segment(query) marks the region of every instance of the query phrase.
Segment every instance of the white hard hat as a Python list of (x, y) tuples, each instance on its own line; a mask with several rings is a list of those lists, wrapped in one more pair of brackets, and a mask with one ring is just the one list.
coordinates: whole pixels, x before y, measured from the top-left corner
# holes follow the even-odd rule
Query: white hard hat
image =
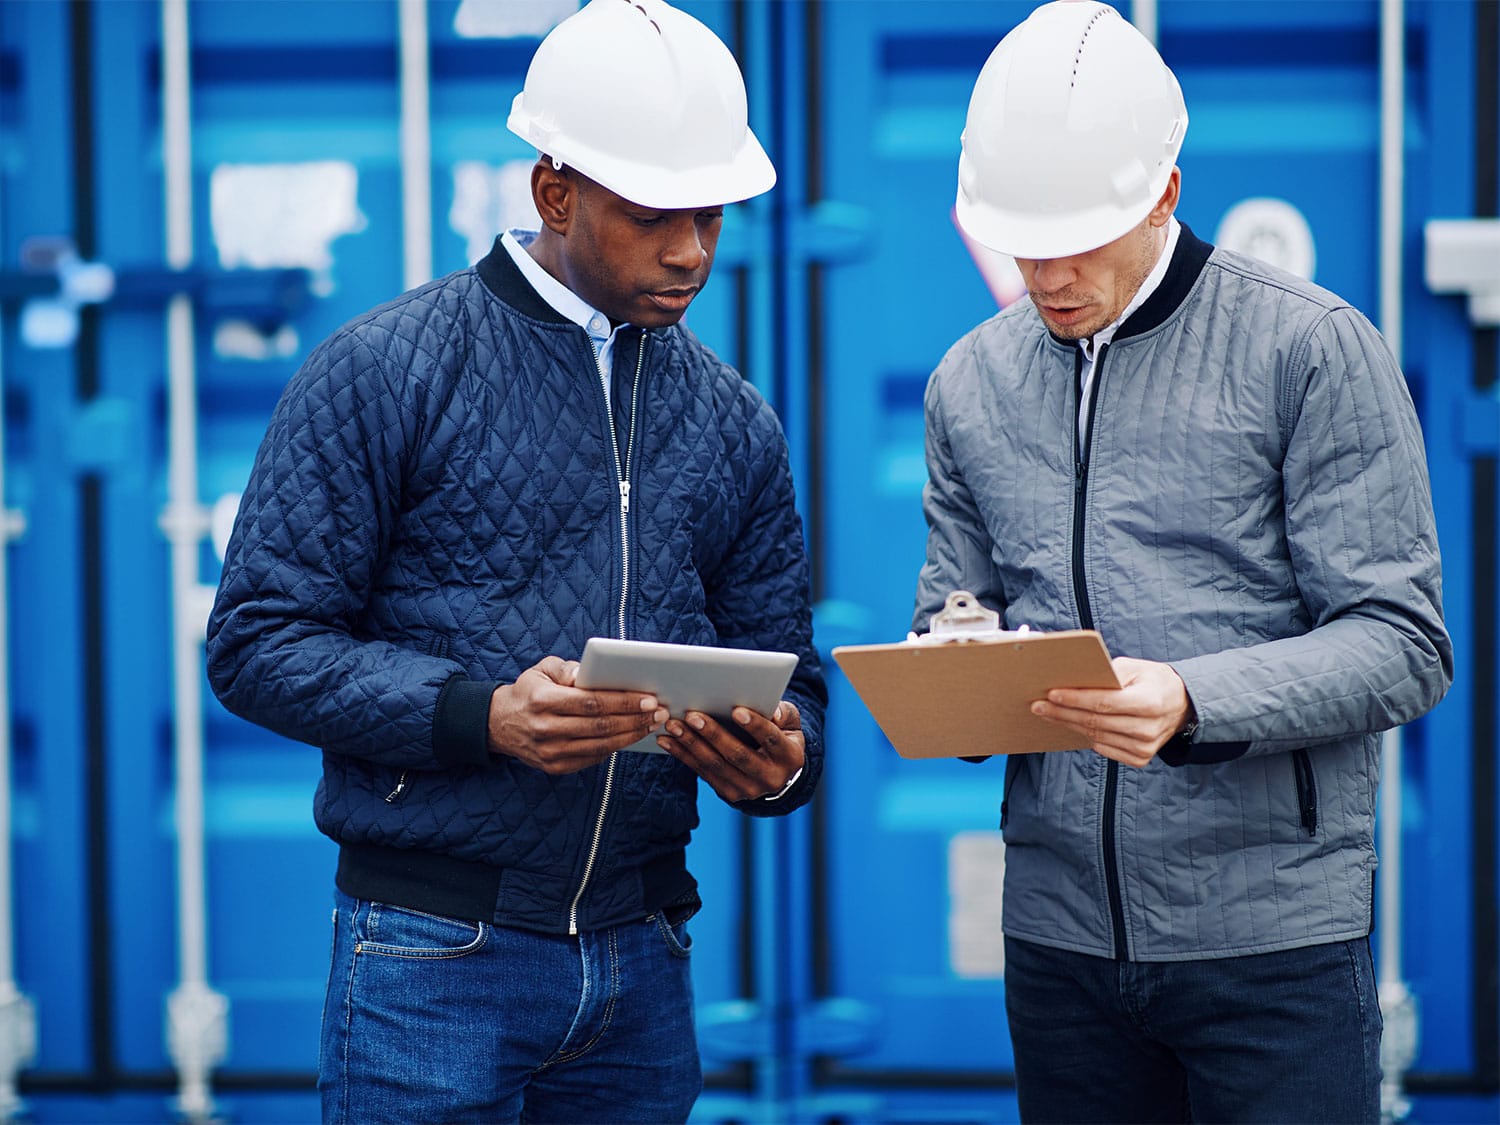
[(769, 190), (777, 178), (774, 167), (748, 125), (746, 92), (740, 71), (729, 49), (703, 23), (659, 0), (594, 0), (548, 33), (530, 63), (523, 90), (515, 97), (507, 123), (509, 129), (543, 152), (636, 204), (663, 209), (711, 207), (739, 201)]
[(1110, 6), (1090, 0), (1056, 0), (1040, 7), (1001, 40), (982, 68), (970, 99), (959, 164), (957, 217), (964, 230), (977, 241), (1000, 252), (1027, 259), (1063, 258), (1100, 247), (1127, 233), (1148, 215), (1167, 187), (1189, 121), (1179, 85), (1150, 42)]

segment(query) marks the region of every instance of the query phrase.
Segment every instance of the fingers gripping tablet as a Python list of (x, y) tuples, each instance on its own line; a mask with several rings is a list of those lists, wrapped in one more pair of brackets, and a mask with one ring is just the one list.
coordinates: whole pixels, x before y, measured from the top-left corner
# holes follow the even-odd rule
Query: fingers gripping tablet
[[(640, 691), (653, 693), (673, 717), (680, 718), (689, 710), (700, 711), (728, 724), (731, 710), (739, 705), (769, 716), (781, 699), (798, 659), (794, 653), (650, 642), (593, 637), (586, 643), (575, 685), (581, 688)], [(662, 753), (655, 740), (660, 729), (625, 749)]]

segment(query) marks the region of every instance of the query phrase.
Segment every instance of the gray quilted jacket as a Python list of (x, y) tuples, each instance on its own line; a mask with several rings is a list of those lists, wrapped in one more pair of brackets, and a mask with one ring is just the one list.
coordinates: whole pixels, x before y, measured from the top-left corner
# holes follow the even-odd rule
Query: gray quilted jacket
[(1028, 300), (1009, 307), (959, 340), (931, 377), (926, 398), (929, 482), (923, 500), (930, 531), (913, 624), (921, 632), (951, 589), (970, 589), (1014, 627), (1099, 629), (1112, 654), (1169, 662), (1183, 678), (1201, 724), (1191, 743), (1168, 748), (1146, 769), (1123, 767), (1087, 750), (1006, 759), (1004, 931), (1014, 937), (1083, 953), (1145, 961), (1253, 954), (1368, 935), (1372, 922), (1373, 830), (1381, 732), (1424, 714), (1452, 680), (1452, 649), (1441, 618), (1440, 566), (1421, 433), (1404, 380), (1382, 339), (1362, 315), (1331, 293), (1253, 260), (1208, 246), (1184, 229), (1165, 281), (1098, 356), (1089, 448), (1076, 449), (1078, 346), (1049, 335)]
[(490, 694), (548, 654), (576, 660), (590, 635), (792, 651), (802, 657), (786, 694), (802, 711), (808, 760), (801, 778), (781, 800), (741, 802), (750, 815), (782, 815), (809, 801), (821, 773), (824, 687), (812, 639), (806, 562), (782, 429), (764, 398), (684, 328), (620, 331), (610, 418), (586, 333), (547, 307), (499, 245), (475, 267), (437, 280), (351, 322), (313, 351), (278, 403), (244, 495), (208, 630), (208, 676), (217, 695), (232, 712), (324, 751), (314, 816), (321, 830), (340, 844), (338, 885), (351, 895), (448, 915), (551, 932), (604, 927), (658, 911), (690, 913), (698, 899), (683, 853), (697, 818), (698, 777), (667, 754), (617, 753), (606, 764), (556, 777), (487, 751)]

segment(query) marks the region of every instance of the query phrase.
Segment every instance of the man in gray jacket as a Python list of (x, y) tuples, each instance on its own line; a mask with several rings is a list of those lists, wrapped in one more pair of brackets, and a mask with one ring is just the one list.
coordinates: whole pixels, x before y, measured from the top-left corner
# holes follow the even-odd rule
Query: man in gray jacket
[(1028, 1121), (1372, 1121), (1378, 1119), (1380, 1019), (1370, 949), (1380, 733), (1429, 711), (1452, 680), (1452, 648), (1442, 622), (1439, 561), (1421, 433), (1397, 363), (1369, 322), (1338, 296), (1264, 264), (1205, 244), (1174, 218), (1187, 116), (1178, 84), (1148, 41), (1104, 3), (1047, 3), (1001, 42), (977, 78), (959, 164), (958, 220), (973, 239), (1016, 258), (1030, 295), (961, 338), (933, 374), (926, 395), (929, 538), (913, 626), (923, 632), (952, 589), (969, 589), (1013, 627), (1098, 629), (1114, 655), (1120, 690), (1058, 690), (1033, 705), (1036, 713), (1085, 733), (1094, 749), (1007, 758), (1004, 796), (1006, 995), (1021, 1111)]

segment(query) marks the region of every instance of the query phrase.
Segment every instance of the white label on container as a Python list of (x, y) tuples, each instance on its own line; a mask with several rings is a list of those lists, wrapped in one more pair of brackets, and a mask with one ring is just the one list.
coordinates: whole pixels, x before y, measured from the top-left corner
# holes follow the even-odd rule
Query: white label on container
[(259, 361), (292, 358), (300, 349), (300, 338), (292, 325), (283, 325), (268, 332), (252, 322), (241, 319), (225, 319), (215, 325), (213, 335), (213, 349), (216, 356), (221, 359)]
[(1223, 216), (1214, 238), (1215, 245), (1254, 257), (1308, 280), (1313, 280), (1316, 262), (1315, 244), (1310, 226), (1300, 210), (1285, 200), (1267, 197), (1251, 197), (1234, 204)]
[(473, 264), (488, 253), (497, 234), (512, 229), (539, 230), (540, 219), (531, 196), (531, 171), (535, 159), (522, 159), (494, 166), (481, 161), (459, 161), (453, 168), (454, 188), (453, 201), (448, 217), (450, 228), (464, 238), (469, 262)]
[(559, 22), (578, 11), (580, 0), (461, 0), (454, 21), (454, 31), (465, 38), (482, 38), (543, 37)]
[(949, 917), (948, 921), (949, 961), (955, 976), (970, 979), (998, 979), (1004, 975), (1004, 949), (1001, 923), (1002, 897), (1005, 863), (1005, 847), (1002, 834), (997, 831), (968, 831), (955, 834), (949, 841), (948, 856)]
[(239, 509), (242, 492), (223, 493), (210, 508), (210, 541), (219, 560), (223, 562), (227, 553), (227, 547)]
[(331, 244), (338, 237), (364, 229), (367, 222), (357, 206), (358, 174), (353, 164), (345, 161), (319, 161), (298, 163), (220, 164), (213, 169), (210, 180), (210, 208), (213, 235), (222, 268), (306, 268), (325, 275), (333, 263)]

